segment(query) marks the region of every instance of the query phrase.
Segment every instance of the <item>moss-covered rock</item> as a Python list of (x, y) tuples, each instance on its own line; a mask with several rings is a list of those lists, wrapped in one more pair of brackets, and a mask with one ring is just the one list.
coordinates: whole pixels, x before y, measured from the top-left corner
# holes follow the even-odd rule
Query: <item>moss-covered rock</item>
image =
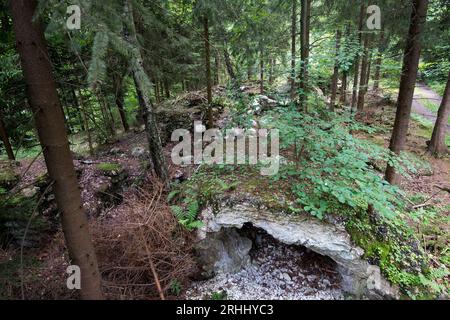
[(15, 172), (13, 163), (9, 161), (0, 161), (0, 187), (5, 188), (3, 189), (9, 190), (11, 189), (18, 183), (19, 179), (19, 175)]
[(122, 165), (118, 163), (100, 163), (96, 165), (96, 168), (106, 175), (116, 175), (119, 173), (123, 170)]

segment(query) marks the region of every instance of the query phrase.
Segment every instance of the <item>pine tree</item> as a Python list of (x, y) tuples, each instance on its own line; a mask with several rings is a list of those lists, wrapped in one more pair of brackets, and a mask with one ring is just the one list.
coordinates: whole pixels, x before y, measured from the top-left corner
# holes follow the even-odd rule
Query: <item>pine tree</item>
[(95, 252), (88, 228), (88, 222), (82, 206), (80, 193), (64, 124), (63, 115), (53, 75), (43, 31), (39, 23), (32, 22), (34, 13), (37, 6), (37, 0), (27, 1), (10, 1), (17, 46), (28, 91), (28, 98), (31, 105), (49, 176), (54, 181), (53, 188), (61, 217), (63, 230), (72, 264), (78, 265), (81, 270), (81, 297), (85, 299), (102, 299), (101, 280)]

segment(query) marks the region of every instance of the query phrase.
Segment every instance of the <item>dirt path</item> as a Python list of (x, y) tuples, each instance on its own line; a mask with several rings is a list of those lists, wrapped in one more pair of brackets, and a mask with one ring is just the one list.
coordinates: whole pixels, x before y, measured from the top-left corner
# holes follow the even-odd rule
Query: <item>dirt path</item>
[[(418, 114), (432, 122), (434, 127), (437, 115), (432, 111), (426, 108), (423, 102), (428, 101), (436, 104), (439, 106), (442, 100), (442, 98), (424, 83), (421, 82), (416, 84), (412, 106), (412, 111), (417, 114)], [(450, 125), (447, 125), (447, 132), (450, 133)]]

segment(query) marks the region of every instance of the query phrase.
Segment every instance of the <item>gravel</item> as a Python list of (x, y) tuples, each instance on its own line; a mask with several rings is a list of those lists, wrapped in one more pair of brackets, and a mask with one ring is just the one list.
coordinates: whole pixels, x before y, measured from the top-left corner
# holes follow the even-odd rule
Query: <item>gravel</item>
[[(259, 246), (251, 251), (252, 262), (238, 273), (230, 274), (220, 274), (211, 279), (195, 282), (191, 286), (186, 292), (186, 298), (195, 300), (202, 299), (211, 299), (211, 295), (219, 293), (231, 300), (258, 300), (262, 299), (273, 300), (333, 300), (344, 299), (340, 276), (335, 270), (335, 264), (327, 258), (310, 251), (302, 247), (285, 245), (264, 234), (262, 239), (258, 239)], [(257, 238), (261, 237), (260, 233)]]

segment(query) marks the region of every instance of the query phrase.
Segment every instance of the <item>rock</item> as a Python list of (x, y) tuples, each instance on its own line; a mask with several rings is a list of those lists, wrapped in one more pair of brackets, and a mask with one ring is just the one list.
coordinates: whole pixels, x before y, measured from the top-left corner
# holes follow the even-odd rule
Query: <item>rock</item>
[(318, 278), (314, 275), (308, 275), (306, 278), (308, 282), (313, 282)]
[(321, 281), (324, 287), (330, 287), (331, 285), (330, 281), (326, 279), (324, 279)]
[(96, 165), (96, 167), (103, 175), (111, 177), (120, 175), (123, 171), (122, 165), (118, 163), (108, 163), (104, 162), (106, 163), (100, 163)]
[(291, 282), (292, 280), (290, 276), (288, 276), (290, 275), (286, 273), (282, 273), (280, 277), (281, 279), (287, 282)]
[[(242, 228), (244, 224), (249, 223), (255, 227), (262, 229), (274, 238), (285, 244), (303, 246), (315, 252), (328, 257), (336, 262), (340, 273), (343, 279), (343, 290), (358, 297), (379, 298), (399, 298), (398, 288), (391, 286), (380, 274), (379, 266), (370, 265), (363, 257), (365, 251), (353, 244), (347, 232), (333, 225), (307, 215), (288, 215), (284, 213), (278, 213), (269, 211), (258, 198), (248, 194), (235, 195), (217, 200), (213, 208), (207, 208), (202, 211), (201, 215), (204, 226), (197, 231), (199, 239), (214, 238), (215, 232), (220, 234), (229, 229)], [(209, 263), (214, 265), (214, 259), (221, 257), (216, 255), (215, 257), (211, 256)]]
[(147, 155), (145, 148), (141, 147), (138, 146), (138, 147), (133, 148), (131, 153), (133, 157), (140, 158), (141, 158)]
[(35, 196), (40, 189), (39, 187), (32, 187), (34, 186), (26, 188), (21, 191), (22, 195), (27, 198), (31, 198)]
[(250, 262), (249, 252), (252, 246), (252, 241), (245, 237), (240, 236), (236, 230), (232, 228), (226, 228), (218, 232), (206, 234), (204, 238), (195, 245), (194, 249), (197, 262), (202, 270), (201, 275), (206, 278), (209, 278), (218, 273), (236, 272), (240, 270)]
[(3, 189), (9, 190), (11, 189), (18, 183), (19, 179), (19, 175), (15, 172), (14, 168), (15, 164), (11, 161), (0, 161), (0, 188), (5, 188)]
[(116, 147), (114, 147), (110, 149), (109, 154), (116, 155), (114, 154), (119, 154), (123, 151), (121, 151), (120, 148)]
[(272, 99), (266, 96), (262, 95), (260, 96), (259, 97), (259, 102), (263, 109), (267, 110), (275, 107), (279, 104), (278, 103), (277, 101)]

